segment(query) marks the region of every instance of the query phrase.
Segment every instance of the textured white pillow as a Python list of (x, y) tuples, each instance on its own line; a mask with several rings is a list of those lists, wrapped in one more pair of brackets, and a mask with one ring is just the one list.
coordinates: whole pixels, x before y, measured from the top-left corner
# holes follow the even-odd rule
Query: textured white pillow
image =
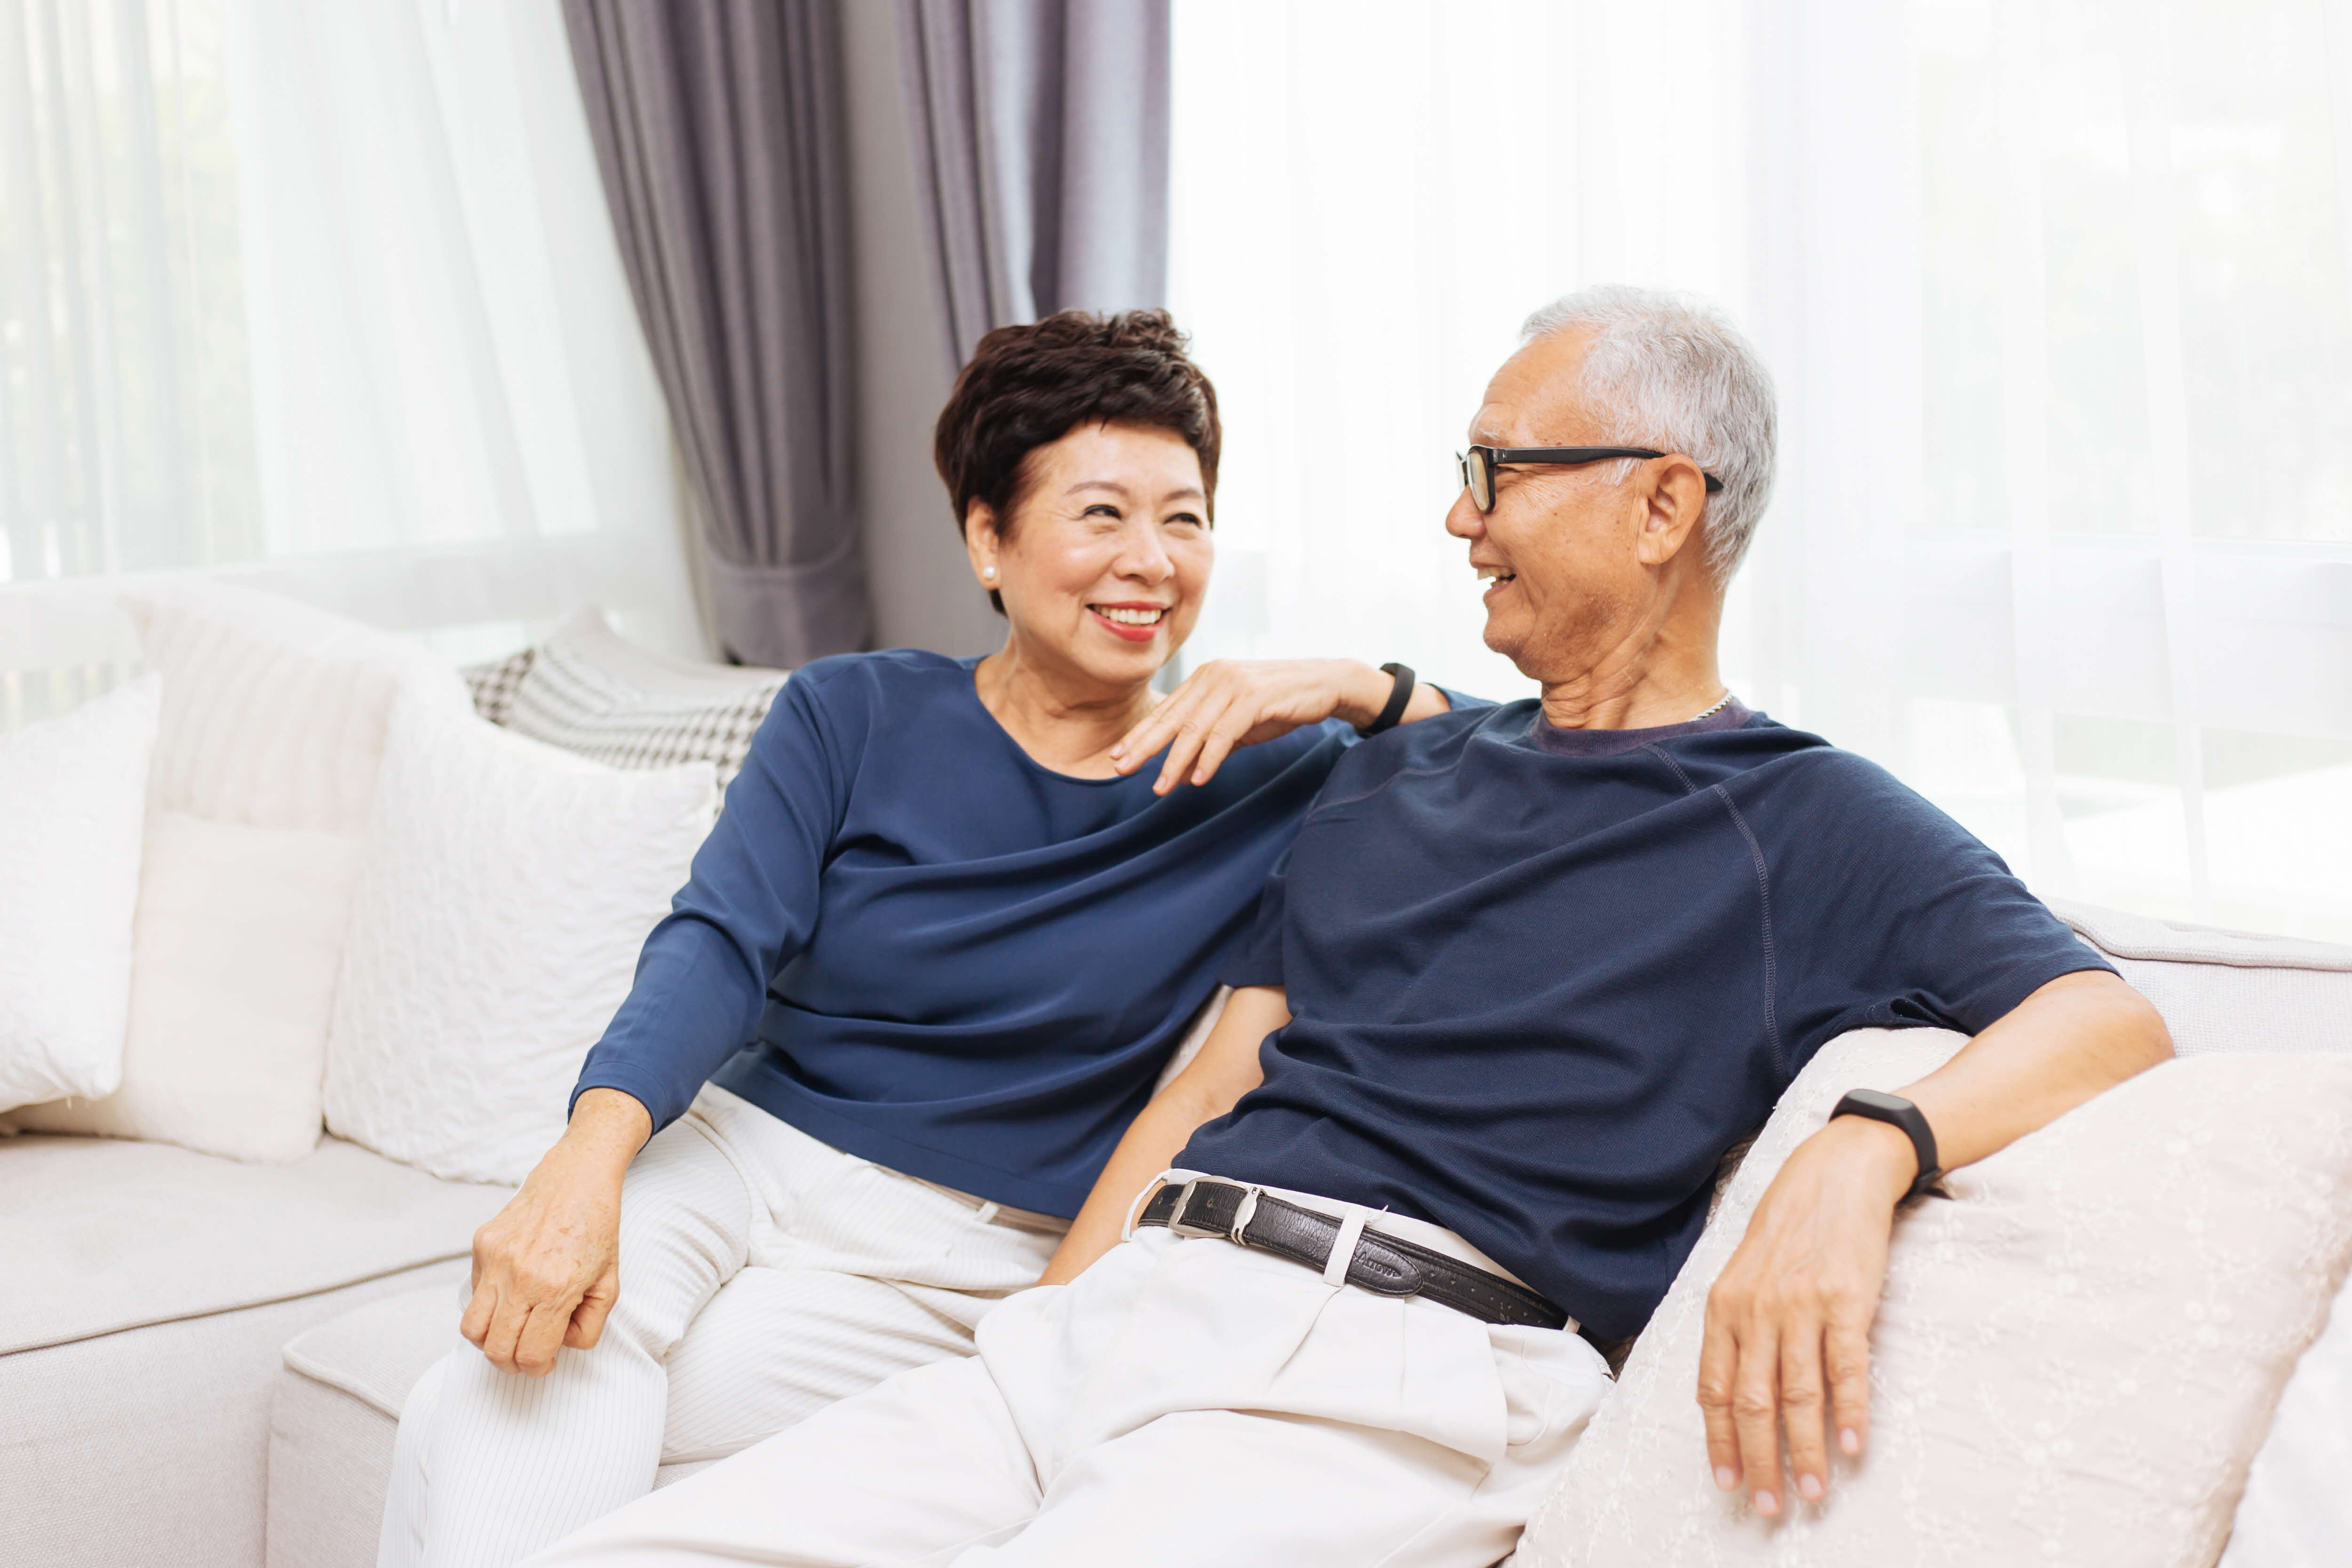
[[(356, 834), (365, 830), (392, 695), (416, 668), (386, 647), (386, 635), (268, 595), (212, 586), (164, 595), (128, 595), (123, 602), (139, 629), (144, 666), (165, 678), (164, 700), (149, 789), (151, 810), (184, 812), (214, 821)], [(446, 666), (439, 672), (451, 700), (464, 701), (463, 684)]]
[(106, 1100), (53, 1105), (17, 1115), (20, 1125), (48, 1131), (160, 1139), (236, 1158), (278, 1162), (302, 1158), (320, 1136), (329, 1006), (394, 691), (462, 713), (467, 698), (455, 671), (413, 643), (284, 598), (215, 584), (191, 584), (124, 597), (148, 668), (163, 679), (163, 704), (147, 793), (155, 821), (141, 890), (129, 1031), (121, 1089)]
[(369, 844), (335, 1000), (327, 1071), (326, 1116), (331, 1131), (449, 1179), (518, 1183), (560, 1133), (580, 1063), (627, 993), (640, 946), (681, 883), (714, 815), (715, 780), (709, 762), (641, 772), (608, 769), (404, 694), (394, 709)]
[(1962, 1042), (1949, 1034), (1868, 1032), (1832, 1042), (1789, 1090), (1521, 1545), (1520, 1568), (1746, 1564), (2014, 1563), (2210, 1564), (2221, 1549), (2251, 1459), (2290, 1370), (2318, 1331), (2352, 1254), (2352, 1056), (2286, 1054), (2187, 1058), (2142, 1075), (1947, 1182), (1957, 1201), (1913, 1204), (1899, 1217), (1874, 1346), (1872, 1440), (1860, 1462), (1842, 1462), (1830, 1497), (1773, 1524), (1711, 1485), (1694, 1389), (1706, 1295), (1779, 1165), (1849, 1087), (1896, 1088), (1929, 1071)]
[(0, 739), (0, 1111), (64, 1095), (95, 1096), (113, 1090), (121, 1070), (132, 957), (132, 925), (142, 850), (145, 778), (157, 728), (161, 682), (152, 676)]
[(167, 812), (151, 818), (140, 885), (130, 1021), (121, 1089), (103, 1099), (27, 1108), (15, 1119), (26, 1130), (156, 1139), (240, 1160), (282, 1163), (304, 1158), (318, 1143), (329, 1010), (362, 850), (358, 835), (297, 828), (267, 828)]

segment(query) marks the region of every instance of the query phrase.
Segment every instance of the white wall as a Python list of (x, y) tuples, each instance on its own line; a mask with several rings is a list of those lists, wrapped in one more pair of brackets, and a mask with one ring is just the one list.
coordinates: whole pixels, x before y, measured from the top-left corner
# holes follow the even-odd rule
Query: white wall
[(929, 450), (932, 428), (951, 383), (921, 240), (899, 81), (895, 6), (857, 3), (841, 7), (850, 170), (858, 415), (855, 472), (877, 647), (914, 646), (961, 656), (992, 651), (1002, 641), (1002, 624), (972, 581)]

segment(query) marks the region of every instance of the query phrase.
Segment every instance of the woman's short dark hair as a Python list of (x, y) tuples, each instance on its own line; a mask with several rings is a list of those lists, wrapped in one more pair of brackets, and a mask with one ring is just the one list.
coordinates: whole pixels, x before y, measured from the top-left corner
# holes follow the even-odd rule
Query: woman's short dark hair
[[(975, 500), (988, 505), (1004, 533), (1031, 478), (1028, 457), (1081, 425), (1120, 423), (1163, 427), (1182, 437), (1196, 454), (1212, 518), (1222, 432), (1213, 384), (1185, 353), (1186, 338), (1163, 309), (1100, 315), (1067, 310), (1034, 323), (996, 328), (982, 337), (959, 376), (935, 429), (934, 462), (951, 496), (960, 532)], [(992, 602), (1003, 611), (1002, 595), (992, 591)]]

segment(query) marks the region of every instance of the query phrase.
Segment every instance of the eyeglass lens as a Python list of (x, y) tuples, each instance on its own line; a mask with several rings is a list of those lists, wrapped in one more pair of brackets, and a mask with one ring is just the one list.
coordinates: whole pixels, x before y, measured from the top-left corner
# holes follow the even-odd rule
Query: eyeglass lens
[(1474, 447), (1465, 453), (1457, 454), (1457, 465), (1464, 485), (1469, 491), (1475, 506), (1482, 512), (1490, 511), (1494, 503), (1493, 471), (1487, 461), (1486, 453)]

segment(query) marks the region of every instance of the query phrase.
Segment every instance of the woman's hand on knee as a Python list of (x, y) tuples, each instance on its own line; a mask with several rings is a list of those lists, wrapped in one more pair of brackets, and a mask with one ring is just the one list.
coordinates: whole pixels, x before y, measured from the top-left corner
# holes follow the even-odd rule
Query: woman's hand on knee
[(582, 1096), (567, 1134), (540, 1163), (513, 1199), (475, 1234), (471, 1298), (461, 1320), (461, 1332), (500, 1369), (541, 1377), (552, 1370), (561, 1346), (586, 1350), (596, 1343), (618, 1294), (618, 1238), (622, 1181), (630, 1160), (650, 1132), (650, 1119), (637, 1100), (616, 1090), (593, 1089)]

